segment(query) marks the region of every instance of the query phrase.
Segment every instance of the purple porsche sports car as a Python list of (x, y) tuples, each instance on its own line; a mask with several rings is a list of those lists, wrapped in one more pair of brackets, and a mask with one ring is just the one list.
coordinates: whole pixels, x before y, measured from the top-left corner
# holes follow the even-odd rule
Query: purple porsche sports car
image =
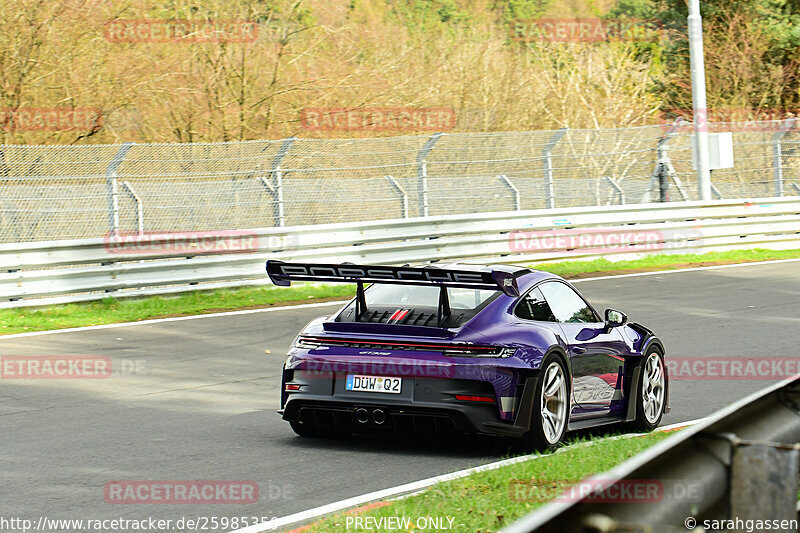
[(563, 278), (546, 272), (508, 265), (477, 266), (460, 264), (418, 267), (365, 266), (349, 264), (310, 264), (267, 261), (267, 273), (275, 285), (287, 286), (293, 281), (348, 282), (357, 284), (356, 297), (332, 316), (315, 319), (301, 331), (290, 350), (283, 371), (280, 414), (300, 436), (325, 436), (367, 432), (432, 433), (447, 432), (485, 434), (519, 439), (527, 449), (555, 447), (569, 430), (623, 422), (639, 431), (655, 429), (668, 407), (668, 383), (662, 342), (646, 327), (628, 322), (624, 313), (608, 308), (603, 317)]

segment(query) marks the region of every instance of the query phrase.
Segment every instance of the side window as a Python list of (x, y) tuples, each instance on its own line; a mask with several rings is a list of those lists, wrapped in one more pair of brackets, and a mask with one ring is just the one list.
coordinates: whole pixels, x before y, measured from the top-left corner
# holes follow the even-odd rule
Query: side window
[(568, 323), (586, 323), (599, 322), (598, 317), (580, 296), (570, 287), (564, 283), (556, 282), (548, 282), (540, 285), (541, 291), (545, 298), (557, 321)]
[(520, 318), (529, 320), (544, 321), (556, 321), (547, 302), (544, 298), (538, 287), (527, 293), (520, 301), (515, 310), (515, 315)]

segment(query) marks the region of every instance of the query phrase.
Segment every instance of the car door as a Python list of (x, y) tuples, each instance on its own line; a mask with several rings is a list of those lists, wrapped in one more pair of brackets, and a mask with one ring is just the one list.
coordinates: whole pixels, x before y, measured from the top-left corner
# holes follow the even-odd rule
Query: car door
[(613, 401), (621, 399), (624, 356), (627, 351), (627, 346), (616, 328), (606, 331), (605, 324), (593, 309), (569, 284), (558, 281), (551, 281), (541, 284), (539, 288), (562, 331), (568, 347), (572, 368), (573, 382), (572, 403), (572, 418), (577, 419), (608, 415), (611, 409)]

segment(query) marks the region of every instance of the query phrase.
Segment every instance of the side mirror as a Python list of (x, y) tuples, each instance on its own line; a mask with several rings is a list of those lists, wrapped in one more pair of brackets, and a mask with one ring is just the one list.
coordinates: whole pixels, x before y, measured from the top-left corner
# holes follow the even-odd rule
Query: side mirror
[(615, 327), (624, 326), (627, 322), (627, 315), (620, 311), (612, 309), (605, 309), (605, 321), (606, 329), (609, 330)]

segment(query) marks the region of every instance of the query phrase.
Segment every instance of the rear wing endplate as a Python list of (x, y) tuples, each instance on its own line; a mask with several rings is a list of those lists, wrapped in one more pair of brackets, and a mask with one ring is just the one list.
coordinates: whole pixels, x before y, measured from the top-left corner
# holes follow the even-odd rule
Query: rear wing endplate
[(520, 296), (516, 278), (512, 273), (498, 270), (484, 271), (445, 269), (433, 267), (366, 266), (350, 264), (322, 264), (288, 263), (270, 259), (266, 264), (267, 273), (271, 281), (277, 286), (290, 286), (292, 281), (345, 282), (362, 284), (369, 283), (419, 285), (468, 288), (500, 291), (507, 295), (514, 297)]

